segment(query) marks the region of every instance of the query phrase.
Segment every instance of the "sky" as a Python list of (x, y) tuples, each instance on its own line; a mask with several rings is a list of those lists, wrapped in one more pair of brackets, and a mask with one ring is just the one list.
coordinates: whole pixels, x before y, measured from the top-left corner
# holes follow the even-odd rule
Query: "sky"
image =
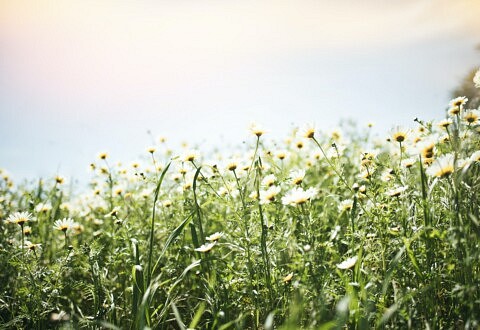
[(80, 179), (86, 177), (89, 165), (100, 151), (108, 151), (113, 160), (134, 161), (159, 136), (165, 136), (173, 147), (183, 141), (204, 150), (229, 145), (233, 148), (249, 138), (248, 127), (252, 122), (259, 122), (268, 129), (271, 138), (282, 138), (295, 126), (310, 123), (327, 132), (347, 118), (356, 121), (361, 128), (371, 121), (378, 132), (385, 132), (397, 125), (410, 126), (414, 117), (430, 120), (443, 117), (452, 91), (469, 70), (480, 65), (480, 0), (381, 0), (249, 1), (222, 1), (84, 0), (52, 1), (0, 0), (0, 166), (18, 180), (52, 176), (58, 174)]

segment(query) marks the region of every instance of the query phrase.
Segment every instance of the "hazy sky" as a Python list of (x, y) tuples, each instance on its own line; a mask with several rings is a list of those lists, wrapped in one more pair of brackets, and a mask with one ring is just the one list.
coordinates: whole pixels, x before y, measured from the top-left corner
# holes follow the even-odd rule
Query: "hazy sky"
[(363, 125), (373, 120), (378, 131), (386, 131), (396, 125), (410, 125), (413, 118), (435, 119), (443, 116), (450, 92), (471, 67), (480, 66), (480, 52), (474, 48), (480, 43), (480, 0), (317, 1), (150, 1), (94, 0), (42, 1), (0, 0), (0, 165), (19, 179), (60, 174), (82, 177), (98, 151), (108, 150), (114, 159), (126, 161), (136, 159), (152, 142), (147, 130), (154, 136), (164, 135), (174, 144), (183, 141), (204, 146), (239, 145), (246, 138), (249, 122), (258, 121), (268, 128), (272, 137), (281, 137), (294, 125), (313, 123), (320, 129), (329, 130), (344, 118), (351, 118)]

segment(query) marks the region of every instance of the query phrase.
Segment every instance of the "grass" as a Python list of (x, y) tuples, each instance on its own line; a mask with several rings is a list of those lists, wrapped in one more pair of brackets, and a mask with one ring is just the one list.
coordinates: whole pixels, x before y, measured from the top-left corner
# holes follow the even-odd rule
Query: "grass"
[(15, 186), (4, 171), (0, 189), (0, 262), (0, 323), (3, 328), (41, 329), (50, 328), (168, 329), (172, 328), (233, 329), (277, 329), (456, 328), (478, 329), (480, 319), (480, 251), (479, 247), (480, 141), (478, 120), (466, 122), (464, 104), (457, 104), (458, 111), (450, 111), (447, 123), (416, 121), (411, 129), (397, 129), (382, 140), (371, 139), (368, 128), (327, 135), (308, 128), (302, 137), (294, 131), (285, 141), (270, 141), (260, 128), (254, 128), (250, 145), (212, 159), (194, 152), (176, 155), (163, 142), (149, 149), (144, 164), (115, 165), (105, 153), (92, 165), (92, 179), (86, 192), (74, 195), (60, 177)]

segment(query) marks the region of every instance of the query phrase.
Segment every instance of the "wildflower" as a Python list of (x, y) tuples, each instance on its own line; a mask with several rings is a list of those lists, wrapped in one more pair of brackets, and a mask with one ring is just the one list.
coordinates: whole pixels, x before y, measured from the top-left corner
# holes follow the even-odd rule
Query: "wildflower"
[(213, 249), (213, 248), (217, 243), (217, 241), (213, 241), (215, 242), (209, 243), (204, 244), (198, 248), (195, 249), (195, 251), (205, 253), (207, 253)]
[(464, 96), (462, 97), (458, 97), (450, 101), (449, 105), (452, 107), (459, 107), (465, 105), (467, 103), (468, 99), (468, 98)]
[(359, 192), (363, 194), (367, 193), (366, 192), (366, 187), (365, 185), (361, 185), (358, 189)]
[(341, 227), (338, 225), (337, 224), (333, 230), (332, 230), (330, 234), (330, 239), (329, 237), (330, 241), (331, 241), (335, 240), (338, 235), (339, 231), (340, 233)]
[(391, 197), (397, 197), (399, 196), (409, 188), (406, 186), (398, 186), (400, 187), (396, 187), (388, 191), (387, 194)]
[(42, 244), (38, 243), (35, 244), (29, 241), (25, 241), (25, 249), (26, 249), (30, 252), (37, 253), (35, 252), (41, 250), (41, 245)]
[(102, 160), (104, 160), (108, 158), (108, 153), (104, 152), (102, 152), (98, 154), (98, 158)]
[(298, 185), (299, 185), (302, 183), (305, 176), (305, 170), (296, 170), (298, 171), (293, 171), (290, 173), (290, 177), (292, 180), (293, 184)]
[(163, 201), (162, 205), (164, 206), (162, 207), (169, 208), (173, 204), (171, 200), (167, 200)]
[(49, 203), (41, 203), (43, 204), (39, 204), (35, 207), (35, 211), (38, 213), (46, 213), (52, 210), (52, 205)]
[(360, 187), (358, 183), (355, 182), (352, 186), (352, 190), (356, 192), (357, 191), (358, 191)]
[(256, 123), (252, 123), (250, 126), (250, 130), (253, 134), (259, 138), (260, 137), (264, 134), (265, 134), (265, 130), (260, 126)]
[(348, 200), (344, 200), (341, 202), (340, 203), (338, 207), (339, 212), (348, 211), (350, 211), (353, 207), (353, 201), (350, 199), (346, 199)]
[(361, 165), (364, 166), (368, 166), (373, 164), (375, 162), (373, 162), (376, 156), (374, 153), (369, 152), (365, 152), (362, 156)]
[(24, 225), (24, 224), (30, 221), (32, 221), (32, 214), (31, 214), (27, 212), (16, 212), (12, 214), (6, 219), (6, 221), (20, 225), (22, 228)]
[(222, 186), (218, 189), (217, 193), (218, 195), (223, 196), (227, 196), (229, 193), (229, 191), (227, 187), (223, 186)]
[(387, 168), (382, 172), (381, 179), (384, 182), (388, 182), (394, 178), (394, 175), (395, 173), (393, 169)]
[(429, 159), (434, 157), (435, 150), (435, 144), (432, 142), (425, 142), (421, 147), (421, 153), (423, 158)]
[(262, 181), (262, 185), (268, 187), (272, 186), (275, 183), (276, 179), (275, 175), (274, 174), (270, 174), (270, 175), (265, 176), (263, 180)]
[(480, 88), (480, 68), (476, 73), (473, 78), (473, 82), (474, 82), (476, 88)]
[(356, 264), (358, 257), (356, 256), (349, 258), (342, 262), (336, 265), (337, 267), (338, 268), (343, 270), (344, 269), (349, 269), (353, 267)]
[(423, 164), (427, 166), (431, 165), (432, 164), (434, 159), (432, 158), (424, 158), (423, 160)]
[(449, 102), (449, 107), (450, 107), (448, 111), (451, 116), (459, 114), (464, 105), (467, 103), (468, 99), (467, 97), (457, 97)]
[(322, 153), (319, 151), (314, 151), (313, 153), (312, 151), (311, 158), (317, 160), (318, 160), (322, 158)]
[(145, 199), (150, 197), (153, 193), (152, 189), (143, 189), (140, 193), (140, 197), (141, 197)]
[(80, 224), (75, 222), (72, 227), (71, 227), (75, 234), (81, 234), (84, 230), (84, 226)]
[(213, 234), (207, 237), (206, 236), (206, 240), (211, 241), (215, 241), (213, 242), (217, 241), (224, 236), (224, 233), (222, 232), (217, 232)]
[(184, 154), (183, 160), (189, 162), (193, 162), (197, 157), (198, 159), (198, 154), (194, 151), (189, 151)]
[[(470, 161), (473, 162), (480, 162), (480, 150), (478, 150), (474, 152), (470, 157)], [(480, 70), (479, 71), (480, 73)]]
[(296, 146), (298, 149), (302, 149), (304, 145), (302, 141), (297, 141)]
[(447, 134), (446, 134), (440, 137), (440, 143), (443, 143), (444, 144), (450, 141), (450, 136)]
[(151, 154), (155, 153), (156, 149), (155, 147), (151, 146), (147, 148), (147, 152)]
[(249, 195), (249, 199), (250, 198), (254, 200), (258, 199), (258, 195), (256, 191), (252, 191)]
[(369, 171), (367, 167), (366, 169), (361, 169), (363, 170), (359, 173), (358, 177), (364, 179), (370, 179), (372, 176), (372, 171)]
[(55, 177), (55, 180), (57, 184), (63, 184), (64, 182), (64, 178), (58, 175)]
[(332, 140), (339, 142), (342, 137), (342, 136), (341, 132), (337, 129), (336, 129), (331, 132), (331, 136)]
[(441, 177), (446, 177), (448, 176), (454, 172), (454, 155), (452, 154), (448, 154), (440, 157), (435, 160), (426, 171), (428, 175), (443, 178)]
[(115, 219), (118, 215), (118, 208), (116, 207), (115, 206), (112, 210), (112, 211), (105, 215), (106, 218), (111, 217), (115, 217)]
[(69, 211), (73, 208), (72, 207), (71, 203), (67, 202), (62, 202), (59, 206), (60, 209), (64, 211)]
[(283, 278), (283, 282), (285, 283), (289, 283), (292, 279), (294, 274), (293, 273), (292, 271), (291, 273), (290, 273)]
[(263, 204), (267, 204), (274, 201), (276, 196), (280, 193), (281, 189), (280, 187), (273, 185), (272, 185), (265, 191), (260, 191), (260, 203)]
[(60, 220), (56, 220), (53, 226), (54, 229), (61, 231), (65, 233), (70, 229), (74, 227), (75, 223), (73, 219), (69, 218), (64, 218)]
[(413, 158), (409, 158), (402, 160), (401, 165), (406, 168), (411, 168), (415, 163), (417, 161)]
[(65, 321), (69, 321), (70, 320), (70, 316), (65, 312), (63, 311), (61, 311), (58, 313), (55, 312), (50, 315), (50, 320), (53, 322)]
[(440, 128), (447, 129), (453, 122), (452, 120), (448, 118), (449, 119), (444, 119), (439, 122), (438, 121), (438, 125)]
[(465, 114), (463, 118), (467, 124), (468, 123), (470, 125), (479, 123), (478, 122), (478, 120), (480, 115), (480, 111), (476, 110), (470, 110)]
[(398, 127), (397, 127), (393, 133), (392, 132), (392, 136), (393, 140), (399, 143), (401, 143), (405, 141), (407, 137), (408, 132), (409, 131), (402, 128)]
[(269, 204), (269, 203), (274, 201), (276, 196), (280, 193), (281, 188), (276, 186), (272, 186), (266, 190), (264, 190), (260, 191), (260, 204)]
[(227, 164), (227, 170), (231, 171), (235, 171), (238, 166), (237, 162), (233, 161)]
[(104, 224), (104, 221), (100, 219), (96, 218), (94, 219), (92, 220), (94, 221), (92, 221), (94, 225), (101, 226)]
[(32, 231), (31, 227), (27, 226), (26, 225), (23, 229), (23, 234), (26, 236), (30, 236), (32, 232)]
[(327, 150), (326, 154), (327, 158), (332, 158), (330, 159), (338, 158), (342, 155), (346, 148), (344, 145), (337, 145), (336, 143), (332, 143), (331, 147)]
[(289, 205), (294, 206), (303, 204), (312, 199), (315, 198), (319, 191), (315, 188), (310, 188), (306, 190), (306, 191), (301, 188), (293, 188), (289, 193), (282, 198), (282, 203), (285, 205)]
[(276, 157), (281, 160), (284, 160), (287, 156), (287, 152), (282, 150), (282, 151), (277, 152)]
[(314, 127), (309, 125), (310, 126), (307, 126), (303, 129), (302, 134), (305, 138), (312, 139), (314, 138), (315, 130), (315, 128)]

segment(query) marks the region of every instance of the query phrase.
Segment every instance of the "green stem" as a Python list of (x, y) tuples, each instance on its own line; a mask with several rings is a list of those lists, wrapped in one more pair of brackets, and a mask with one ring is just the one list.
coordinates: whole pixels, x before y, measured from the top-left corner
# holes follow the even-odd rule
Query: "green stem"
[(315, 137), (312, 137), (312, 139), (316, 144), (319, 148), (328, 164), (337, 175), (341, 181), (346, 187), (347, 189), (351, 191), (351, 187), (349, 185), (346, 181), (338, 171), (331, 161), (330, 161), (319, 142), (317, 141)]
[[(262, 255), (265, 267), (265, 278), (268, 290), (269, 290), (269, 302), (272, 302), (273, 296), (271, 281), (271, 275), (270, 262), (267, 247), (267, 227), (264, 221), (263, 210), (259, 198), (257, 198), (257, 204), (259, 211), (260, 220), (261, 226), (261, 247)], [(260, 196), (260, 179), (261, 175), (260, 160), (256, 162), (257, 173), (256, 186), (257, 196)]]
[(22, 252), (22, 261), (24, 258), (24, 235), (23, 224), (21, 224), (21, 228), (22, 242), (21, 250)]

